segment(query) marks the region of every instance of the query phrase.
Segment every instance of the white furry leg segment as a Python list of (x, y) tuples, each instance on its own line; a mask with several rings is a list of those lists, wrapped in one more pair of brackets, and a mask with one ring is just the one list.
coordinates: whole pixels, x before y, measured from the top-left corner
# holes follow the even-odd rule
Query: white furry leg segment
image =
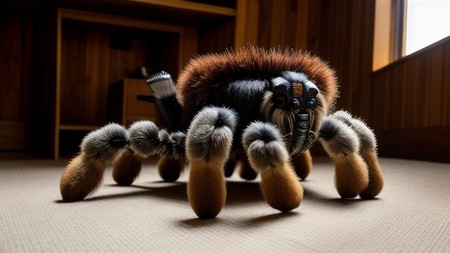
[(303, 197), (303, 189), (299, 182), (289, 161), (289, 154), (285, 147), (279, 130), (273, 125), (261, 122), (254, 122), (247, 127), (243, 134), (243, 145), (247, 153), (249, 161), (252, 167), (261, 174), (261, 182), (260, 187), (264, 198), (270, 206), (283, 212), (289, 211), (299, 206)]
[(370, 199), (375, 197), (382, 191), (384, 183), (381, 166), (379, 165), (377, 151), (377, 144), (375, 135), (371, 129), (367, 126), (365, 122), (360, 119), (355, 118), (350, 114), (345, 111), (341, 110), (334, 113), (332, 116), (343, 122), (354, 130), (358, 136), (360, 140), (360, 154), (367, 165), (369, 172), (369, 182), (368, 186), (364, 191), (360, 193), (360, 197), (364, 199)]
[(323, 120), (319, 129), (319, 140), (326, 151), (332, 159), (335, 166), (335, 185), (338, 192), (342, 198), (353, 198), (355, 197), (366, 189), (369, 183), (369, 177), (367, 165), (358, 153), (360, 145), (360, 142), (358, 137), (354, 130), (342, 122), (331, 116), (329, 116)]
[(184, 158), (185, 151), (184, 147), (186, 135), (181, 132), (168, 133), (165, 129), (160, 130), (152, 121), (139, 121), (132, 124), (129, 129), (131, 149), (143, 157), (147, 157), (151, 155), (156, 155), (178, 159)]
[(138, 121), (131, 125), (129, 129), (130, 135), (131, 149), (141, 156), (143, 157), (147, 157), (151, 155), (157, 155), (162, 157), (158, 164), (158, 170), (159, 174), (165, 181), (170, 182), (176, 181), (179, 177), (184, 168), (185, 146), (185, 141), (186, 137), (185, 133), (179, 132), (169, 133), (163, 129), (160, 130), (152, 121)]
[(194, 118), (189, 128), (186, 143), (186, 153), (189, 160), (190, 173), (187, 188), (188, 199), (192, 208), (198, 217), (202, 219), (212, 218), (216, 217), (223, 207), (226, 200), (226, 190), (224, 174), (224, 166), (230, 154), (230, 150), (233, 138), (233, 134), (237, 119), (235, 114), (230, 110), (223, 108), (208, 107), (199, 112)]
[(60, 180), (60, 190), (63, 200), (68, 202), (73, 201), (78, 201), (83, 199), (89, 194), (94, 192), (98, 187), (102, 180), (104, 171), (107, 165), (114, 162), (119, 155), (125, 151), (129, 141), (128, 131), (118, 124), (109, 124), (88, 134), (83, 140), (81, 144), (81, 150), (80, 154), (70, 161), (66, 167)]

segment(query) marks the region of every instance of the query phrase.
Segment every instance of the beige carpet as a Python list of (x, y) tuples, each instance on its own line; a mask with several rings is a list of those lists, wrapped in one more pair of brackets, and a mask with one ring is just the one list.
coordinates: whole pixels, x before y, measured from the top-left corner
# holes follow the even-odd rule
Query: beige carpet
[(153, 164), (147, 164), (134, 186), (126, 187), (116, 186), (111, 177), (111, 169), (106, 170), (104, 183), (97, 193), (84, 201), (76, 203), (61, 203), (59, 192), (59, 178), (65, 165), (63, 161), (32, 160), (22, 161), (0, 161), (0, 252), (229, 252), (450, 252), (450, 164), (444, 164), (391, 159), (380, 159), (385, 177), (385, 188), (378, 199), (368, 201), (340, 199), (333, 185), (333, 167), (327, 158), (316, 159), (313, 170), (308, 179), (302, 183), (305, 190), (305, 197), (300, 207), (292, 212), (283, 214), (269, 207), (262, 199), (257, 182), (245, 182), (234, 176), (228, 182), (228, 200), (226, 206), (215, 220), (197, 220), (186, 199), (186, 172), (179, 183), (161, 183)]

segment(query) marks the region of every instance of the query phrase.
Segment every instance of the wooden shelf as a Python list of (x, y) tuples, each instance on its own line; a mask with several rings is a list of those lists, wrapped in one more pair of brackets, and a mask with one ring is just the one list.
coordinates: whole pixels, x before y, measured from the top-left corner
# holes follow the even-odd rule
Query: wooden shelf
[(223, 18), (234, 18), (237, 14), (237, 10), (234, 8), (225, 7), (208, 4), (198, 3), (193, 1), (181, 0), (123, 0), (119, 1), (103, 0), (65, 0), (63, 1), (59, 1), (59, 6), (72, 9), (100, 12), (108, 14), (118, 14), (127, 16), (148, 19), (150, 16), (153, 20), (164, 21), (171, 23), (175, 22), (179, 23), (200, 25), (201, 24)]
[(203, 13), (219, 15), (230, 16), (236, 16), (236, 11), (235, 9), (217, 6), (206, 4), (199, 3), (187, 1), (173, 0), (159, 1), (161, 0), (128, 0), (128, 2), (142, 3), (142, 4), (158, 6), (169, 8), (184, 10), (189, 11), (193, 11)]
[(91, 131), (99, 128), (100, 127), (102, 126), (98, 125), (69, 125), (61, 124), (59, 127), (60, 130), (78, 131)]

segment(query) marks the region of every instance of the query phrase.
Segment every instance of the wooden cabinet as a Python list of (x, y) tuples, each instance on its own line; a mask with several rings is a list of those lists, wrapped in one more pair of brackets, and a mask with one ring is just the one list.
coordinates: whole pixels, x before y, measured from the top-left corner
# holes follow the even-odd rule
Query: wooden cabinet
[[(150, 74), (164, 70), (170, 73), (175, 80), (179, 73), (191, 58), (200, 52), (222, 51), (233, 46), (236, 10), (234, 8), (215, 6), (187, 1), (117, 1), (110, 5), (114, 7), (108, 14), (89, 10), (98, 0), (79, 9), (57, 7), (54, 12), (48, 11), (43, 19), (40, 32), (41, 43), (36, 43), (40, 49), (37, 58), (42, 61), (37, 69), (39, 82), (35, 102), (37, 114), (34, 124), (36, 149), (42, 153), (57, 159), (69, 149), (69, 157), (77, 149), (82, 137), (90, 131), (113, 121), (127, 126), (132, 122), (139, 119), (159, 120), (155, 106), (138, 100), (136, 94), (148, 95), (150, 91), (143, 79), (138, 80), (140, 66), (146, 66), (149, 70)], [(121, 83), (123, 95), (117, 112), (122, 117), (112, 116), (115, 112), (110, 111), (118, 106), (111, 103), (111, 91), (116, 83)], [(155, 15), (141, 15), (146, 9), (152, 11)]]
[(122, 82), (118, 83), (115, 88), (111, 89), (110, 96), (111, 101), (109, 103), (108, 110), (109, 118), (113, 121), (118, 122), (127, 127), (131, 125), (133, 122), (141, 120), (150, 120), (160, 127), (164, 126), (164, 123), (158, 112), (156, 104), (141, 100), (138, 99), (138, 96), (152, 96), (152, 93), (145, 80), (146, 79), (131, 79), (127, 78)]

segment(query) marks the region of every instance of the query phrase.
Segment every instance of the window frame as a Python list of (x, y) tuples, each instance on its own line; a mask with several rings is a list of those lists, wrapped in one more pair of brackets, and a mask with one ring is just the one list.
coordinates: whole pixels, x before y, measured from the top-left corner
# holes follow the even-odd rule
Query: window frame
[(375, 71), (384, 67), (404, 56), (405, 46), (405, 26), (406, 10), (405, 6), (407, 0), (375, 0), (375, 17), (374, 26), (373, 57), (372, 70)]
[(375, 0), (375, 16), (374, 27), (373, 50), (373, 56), (372, 71), (374, 72), (396, 62), (413, 57), (423, 52), (447, 42), (450, 41), (450, 35), (408, 55), (406, 55), (406, 38), (407, 0)]

